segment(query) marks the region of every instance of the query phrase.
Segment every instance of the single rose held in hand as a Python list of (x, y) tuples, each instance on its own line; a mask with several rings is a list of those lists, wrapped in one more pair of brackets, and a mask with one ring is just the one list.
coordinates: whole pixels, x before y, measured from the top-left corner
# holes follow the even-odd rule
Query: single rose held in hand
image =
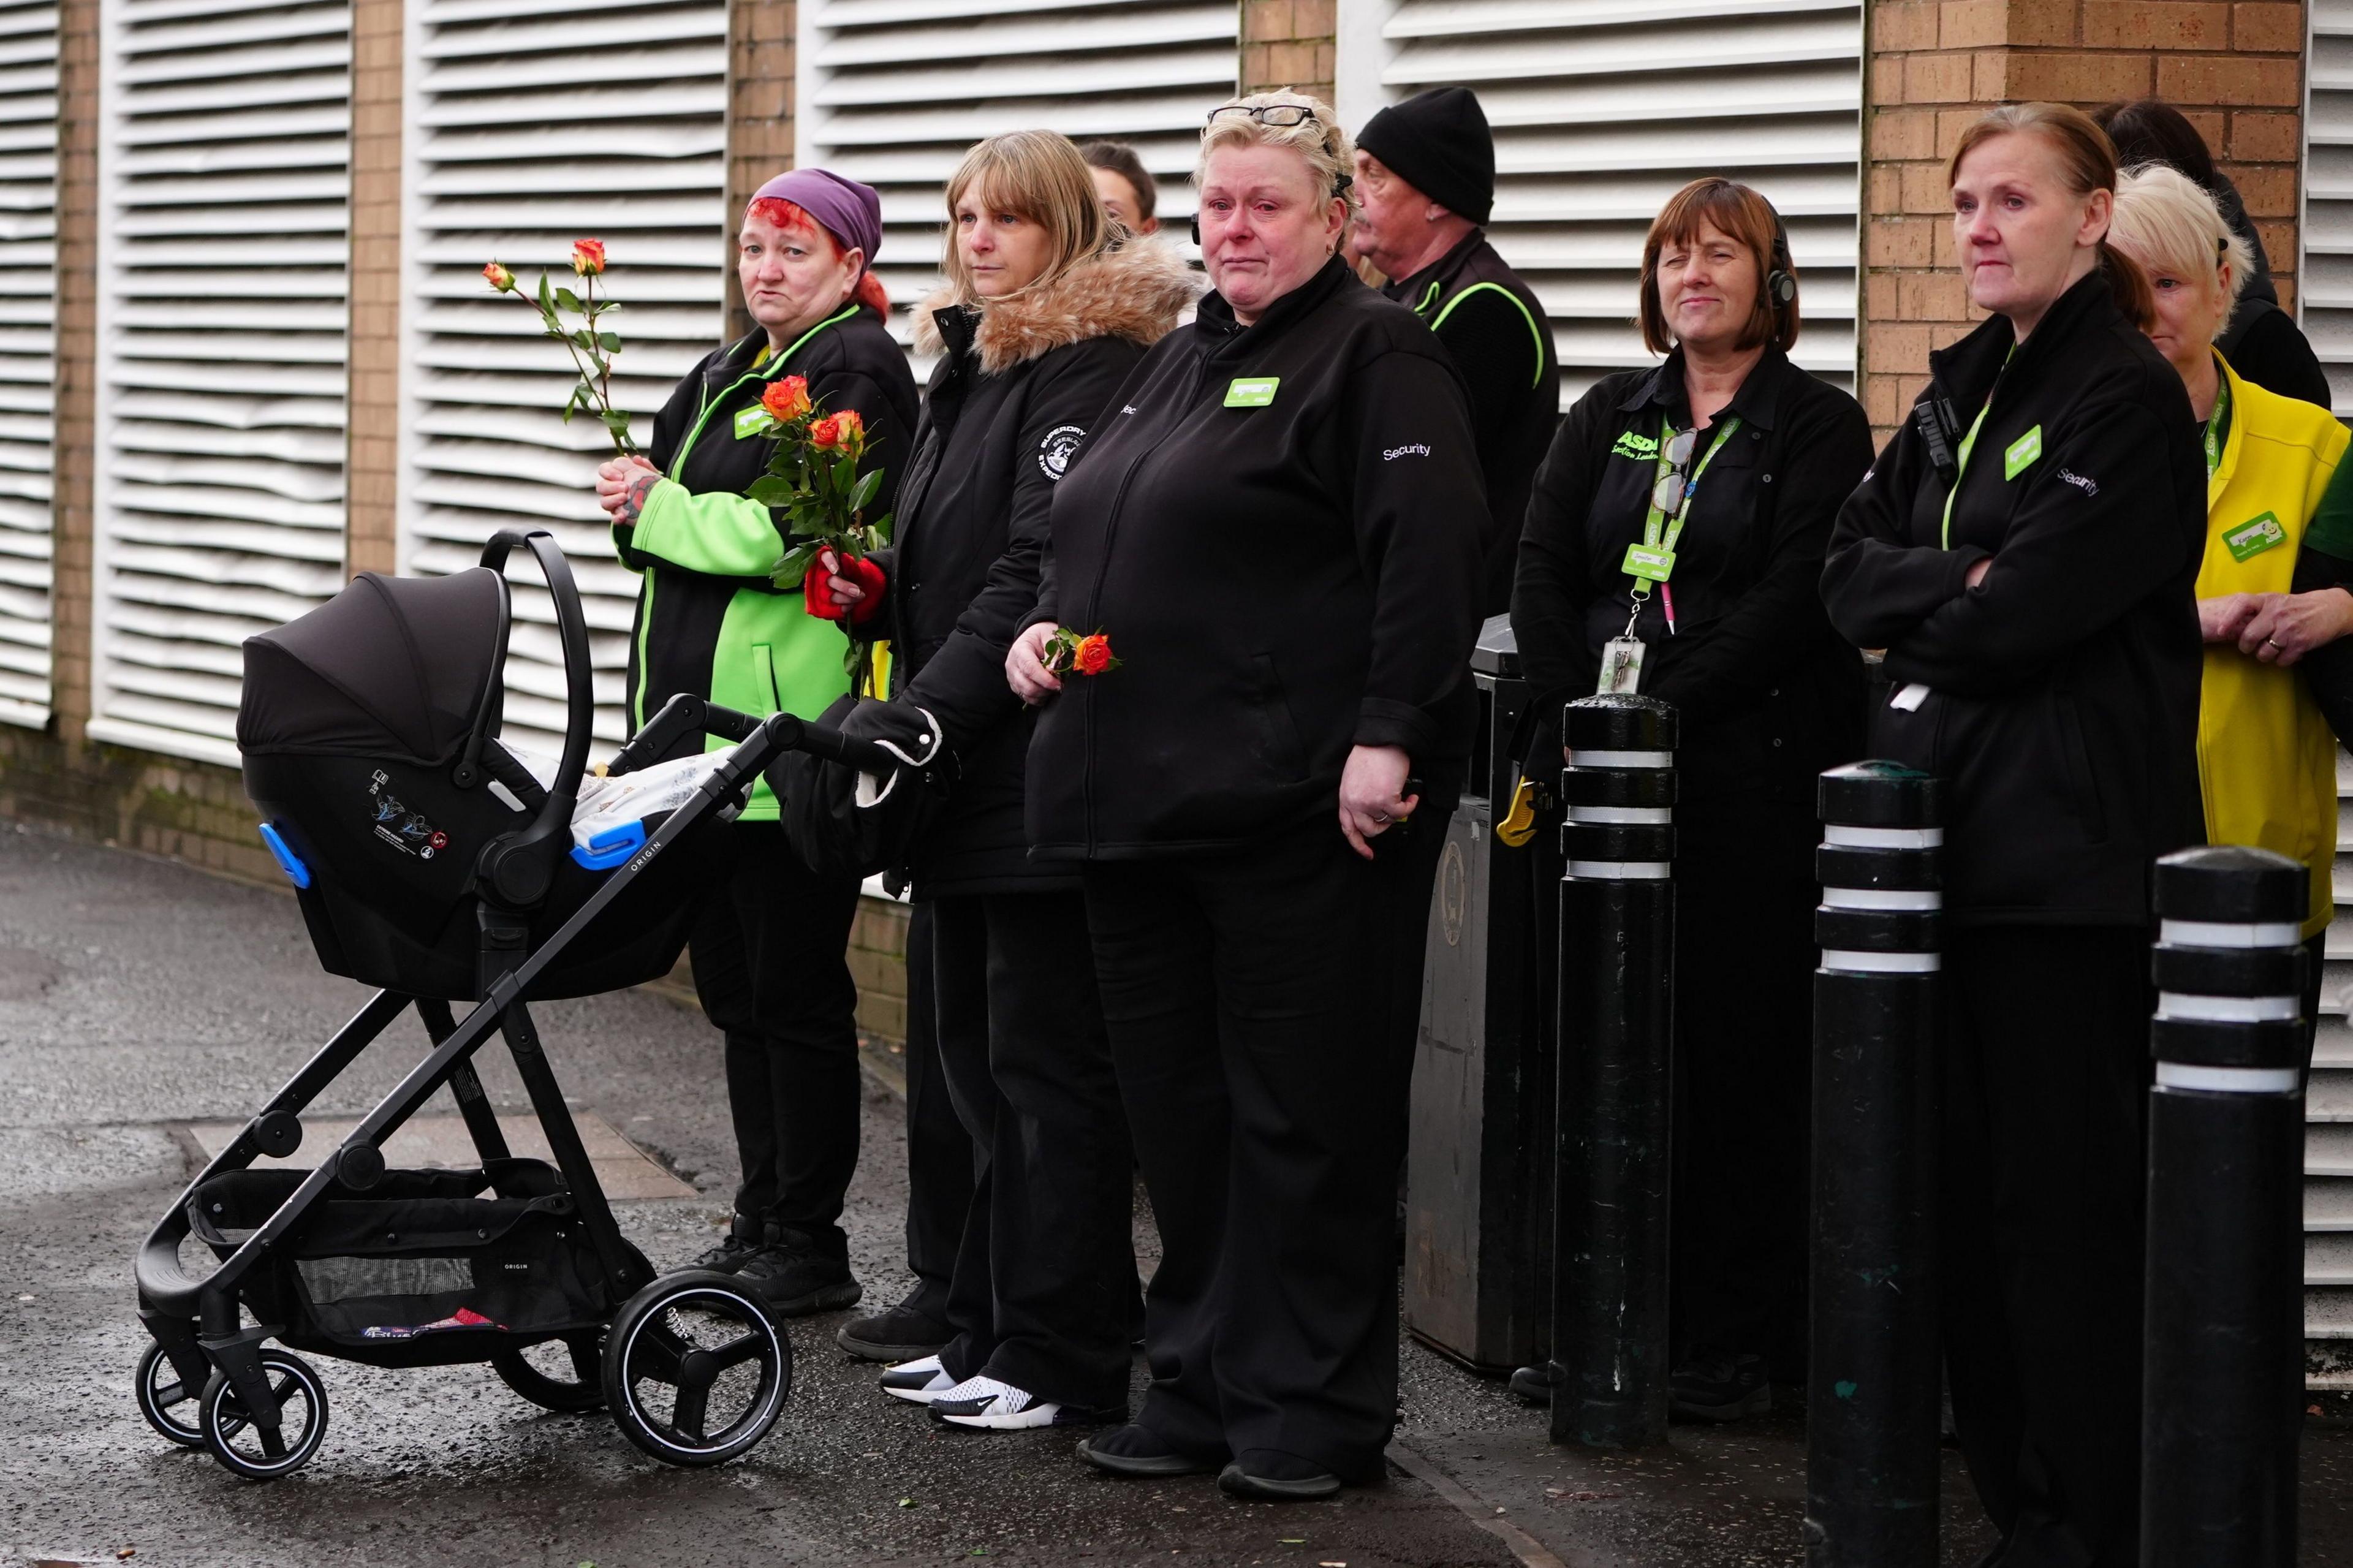
[[(566, 425), (576, 412), (594, 411), (609, 434), (618, 456), (632, 456), (638, 451), (628, 434), (628, 412), (613, 406), (610, 387), (614, 358), (623, 347), (618, 335), (601, 326), (600, 318), (618, 302), (596, 297), (594, 279), (607, 270), (606, 248), (601, 238), (583, 237), (575, 241), (571, 260), (574, 272), (586, 282), (579, 295), (569, 288), (553, 287), (543, 270), (535, 295), (525, 295), (512, 270), (492, 258), (480, 271), (492, 291), (529, 300), (538, 310), (543, 331), (564, 345), (579, 377), (560, 414)], [(576, 312), (583, 323), (575, 329), (565, 324), (564, 312)]]
[(1071, 674), (1095, 676), (1118, 668), (1124, 662), (1113, 654), (1110, 639), (1104, 631), (1084, 634), (1060, 627), (1048, 640), (1043, 661), (1049, 670), (1058, 676)]

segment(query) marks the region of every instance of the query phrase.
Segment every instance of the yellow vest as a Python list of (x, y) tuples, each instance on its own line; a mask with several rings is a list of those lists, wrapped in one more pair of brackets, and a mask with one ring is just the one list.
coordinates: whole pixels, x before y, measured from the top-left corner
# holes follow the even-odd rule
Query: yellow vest
[[(2311, 871), (2311, 910), (2302, 930), (2307, 938), (2327, 928), (2334, 913), (2332, 872), (2337, 846), (2336, 738), (2296, 670), (2265, 664), (2228, 644), (2209, 644), (2205, 649), (2199, 732), (2199, 765), (2209, 842), (2264, 847), (2303, 862)], [(2209, 487), (2209, 535), (2195, 592), (2200, 600), (2235, 593), (2287, 593), (2306, 530), (2351, 437), (2328, 411), (2247, 384), (2222, 363), (2231, 397), (2227, 439)]]

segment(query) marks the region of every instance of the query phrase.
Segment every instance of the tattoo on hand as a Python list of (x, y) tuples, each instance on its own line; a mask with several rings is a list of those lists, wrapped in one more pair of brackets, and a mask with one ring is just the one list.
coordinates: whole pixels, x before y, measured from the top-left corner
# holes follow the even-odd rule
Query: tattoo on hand
[(638, 520), (652, 488), (659, 481), (659, 475), (645, 471), (632, 480), (624, 495), (623, 503), (617, 514), (616, 521), (622, 524), (632, 525)]

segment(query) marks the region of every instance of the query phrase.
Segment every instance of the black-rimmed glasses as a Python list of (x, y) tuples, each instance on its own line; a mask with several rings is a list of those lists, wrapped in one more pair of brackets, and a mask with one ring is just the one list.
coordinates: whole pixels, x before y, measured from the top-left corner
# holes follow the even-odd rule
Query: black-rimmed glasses
[(1222, 116), (1243, 116), (1271, 128), (1289, 128), (1318, 119), (1312, 107), (1306, 105), (1281, 104), (1254, 106), (1240, 104), (1229, 104), (1212, 110), (1207, 119), (1212, 124)]

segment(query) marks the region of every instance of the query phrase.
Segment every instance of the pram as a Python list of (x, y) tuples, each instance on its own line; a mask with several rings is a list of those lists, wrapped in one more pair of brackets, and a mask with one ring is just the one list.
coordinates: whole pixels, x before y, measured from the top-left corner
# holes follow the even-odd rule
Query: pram
[[(212, 1162), (154, 1227), (135, 1262), (141, 1317), (152, 1338), (136, 1371), (138, 1407), (157, 1433), (256, 1480), (290, 1474), (315, 1455), (327, 1426), (324, 1388), (296, 1349), (388, 1368), (486, 1362), (522, 1397), (554, 1412), (608, 1410), (630, 1442), (657, 1459), (684, 1467), (719, 1464), (747, 1451), (772, 1427), (791, 1388), (790, 1341), (757, 1295), (728, 1274), (690, 1270), (661, 1276), (619, 1232), (533, 1026), (528, 1001), (614, 990), (667, 973), (684, 946), (694, 894), (725, 858), (726, 819), (771, 761), (798, 749), (887, 777), (902, 759), (782, 713), (762, 720), (677, 696), (602, 771), (624, 777), (706, 731), (737, 743), (684, 764), (698, 778), (661, 797), (670, 808), (578, 840), (573, 824), (591, 738), (593, 699), (586, 621), (565, 559), (544, 531), (494, 537), (475, 569), (436, 580), (361, 576), (319, 610), (248, 642), (238, 736), (248, 792), (268, 816), (260, 832), (292, 883), (322, 966), (381, 988)], [(544, 780), (500, 740), (511, 605), (503, 566), (515, 547), (530, 549), (548, 582), (563, 650), (567, 714), (563, 756)], [(414, 1008), (432, 1048), (315, 1169), (248, 1168), (299, 1149), (303, 1110), (389, 1026)], [(446, 1084), (481, 1162), (464, 1171), (387, 1169), (381, 1145)], [(554, 1154), (554, 1164), (512, 1155), (471, 1060), (494, 1032), (503, 1037)], [(182, 1268), (180, 1245), (193, 1236), (218, 1262), (200, 1279)]]

